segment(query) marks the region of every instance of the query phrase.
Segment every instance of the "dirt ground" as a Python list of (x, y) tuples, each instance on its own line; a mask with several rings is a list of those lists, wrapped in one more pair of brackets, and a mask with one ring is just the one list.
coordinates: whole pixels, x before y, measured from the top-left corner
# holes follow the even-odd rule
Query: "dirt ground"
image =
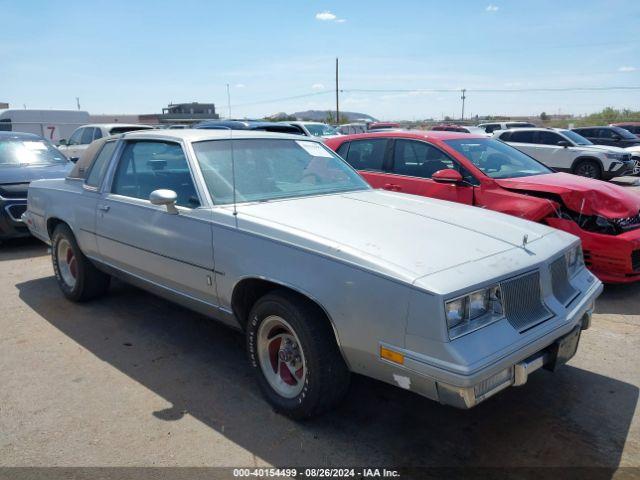
[(605, 287), (591, 329), (583, 333), (579, 351), (569, 364), (555, 373), (537, 372), (524, 387), (511, 388), (468, 412), (452, 409), (399, 389), (361, 377), (355, 377), (348, 398), (336, 411), (309, 422), (297, 423), (274, 413), (263, 399), (247, 368), (243, 336), (173, 304), (116, 281), (105, 298), (79, 306), (64, 299), (56, 284), (46, 246), (32, 239), (0, 245), (0, 466), (139, 466), (370, 465), (476, 466), (640, 466), (640, 424), (637, 406), (640, 381), (640, 285)]

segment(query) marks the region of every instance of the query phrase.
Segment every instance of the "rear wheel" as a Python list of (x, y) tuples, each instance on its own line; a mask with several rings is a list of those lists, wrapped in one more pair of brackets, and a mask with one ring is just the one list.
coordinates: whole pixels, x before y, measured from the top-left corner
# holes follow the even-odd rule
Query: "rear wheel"
[(577, 175), (589, 178), (600, 179), (602, 176), (602, 170), (598, 162), (594, 160), (581, 160), (575, 165), (573, 173)]
[(322, 311), (316, 306), (300, 296), (285, 290), (267, 294), (256, 302), (251, 312), (247, 328), (247, 347), (253, 369), (262, 390), (267, 399), (277, 411), (297, 419), (306, 418), (320, 414), (331, 408), (342, 399), (348, 389), (350, 373), (338, 349), (331, 327)]
[(52, 236), (52, 259), (55, 276), (63, 293), (68, 299), (78, 302), (86, 301), (104, 294), (108, 288), (110, 280), (110, 276), (98, 270), (81, 251), (70, 228), (65, 223), (56, 227)]

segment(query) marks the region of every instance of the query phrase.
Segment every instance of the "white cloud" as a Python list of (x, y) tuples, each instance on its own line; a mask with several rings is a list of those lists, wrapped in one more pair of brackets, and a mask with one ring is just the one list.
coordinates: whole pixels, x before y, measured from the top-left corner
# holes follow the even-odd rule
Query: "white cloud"
[(314, 90), (321, 91), (319, 90), (324, 90), (325, 88), (324, 84), (320, 83), (316, 83), (311, 86), (311, 88)]
[(495, 5), (491, 4), (489, 4), (486, 8), (485, 10), (488, 12), (495, 12), (499, 10), (499, 7)]
[(338, 23), (344, 23), (348, 20), (342, 18), (338, 18), (335, 14), (329, 11), (323, 11), (325, 12), (316, 13), (315, 18), (320, 21), (326, 21)]
[(336, 15), (328, 11), (324, 11), (326, 12), (317, 13), (315, 16), (316, 19), (322, 21), (335, 21), (337, 17)]
[(622, 66), (617, 70), (620, 72), (633, 72), (637, 70), (637, 68), (632, 66)]
[(239, 83), (235, 85), (235, 87), (240, 89), (241, 88), (245, 88), (245, 85), (241, 83)]

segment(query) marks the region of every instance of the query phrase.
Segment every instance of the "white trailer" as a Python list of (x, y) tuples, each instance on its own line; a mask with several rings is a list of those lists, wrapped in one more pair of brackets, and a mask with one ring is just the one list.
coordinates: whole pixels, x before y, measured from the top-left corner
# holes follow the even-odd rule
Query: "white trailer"
[(8, 109), (6, 110), (0, 110), (0, 131), (9, 131), (31, 133), (40, 135), (55, 143), (62, 139), (68, 139), (76, 128), (90, 122), (89, 113), (85, 111), (69, 110)]

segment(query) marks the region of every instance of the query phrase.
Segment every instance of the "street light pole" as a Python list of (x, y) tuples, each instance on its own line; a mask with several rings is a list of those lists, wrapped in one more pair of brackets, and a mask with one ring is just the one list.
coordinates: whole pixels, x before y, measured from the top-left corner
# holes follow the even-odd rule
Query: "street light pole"
[(338, 126), (340, 122), (339, 115), (339, 61), (337, 57), (336, 59), (335, 72), (335, 83), (336, 105), (336, 123)]
[(462, 102), (462, 107), (461, 120), (464, 120), (465, 104), (466, 95), (465, 97), (466, 89), (463, 89), (461, 90), (462, 94), (461, 98)]

